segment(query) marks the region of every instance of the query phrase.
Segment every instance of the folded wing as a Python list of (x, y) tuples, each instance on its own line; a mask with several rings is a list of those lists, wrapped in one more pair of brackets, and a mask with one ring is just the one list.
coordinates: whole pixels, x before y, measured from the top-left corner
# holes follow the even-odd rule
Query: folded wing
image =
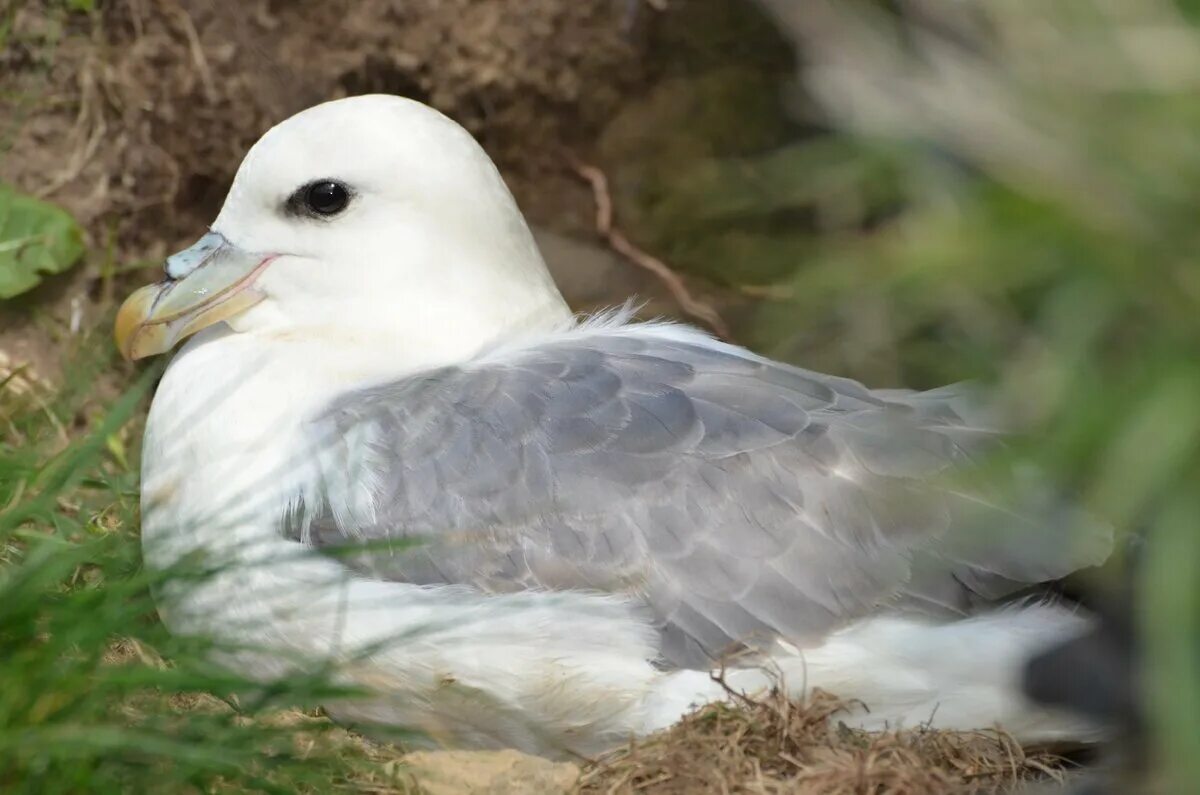
[(765, 644), (778, 636), (802, 644), (853, 618), (884, 607), (954, 612), (1104, 560), (1111, 542), (1107, 530), (1078, 520), (1035, 481), (1016, 501), (1007, 486), (968, 489), (961, 478), (1000, 442), (997, 431), (974, 417), (963, 391), (952, 388), (925, 393), (868, 390), (855, 382), (782, 365), (676, 327), (632, 326), (573, 333), (346, 395), (314, 424), (314, 438), (326, 446), (320, 504), (311, 507), (296, 533), (318, 547), (369, 544), (349, 562), (372, 576), (421, 584), (462, 584), (492, 593), (526, 589), (589, 589), (630, 594), (660, 628), (663, 663), (703, 668), (733, 646)]

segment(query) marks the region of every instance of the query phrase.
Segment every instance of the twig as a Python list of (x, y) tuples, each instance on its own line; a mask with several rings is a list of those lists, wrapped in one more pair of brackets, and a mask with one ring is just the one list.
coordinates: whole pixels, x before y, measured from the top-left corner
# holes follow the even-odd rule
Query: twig
[(730, 339), (729, 328), (717, 311), (709, 304), (693, 297), (680, 276), (661, 260), (647, 253), (632, 243), (614, 223), (612, 201), (606, 174), (600, 168), (585, 163), (568, 154), (568, 160), (573, 171), (591, 186), (596, 207), (596, 229), (612, 249), (637, 266), (651, 272), (662, 282), (684, 313), (705, 323), (722, 339)]
[[(93, 70), (95, 65), (94, 57), (90, 56), (78, 76), (79, 94), (79, 108), (74, 122), (68, 136), (73, 140), (78, 139), (81, 143), (73, 149), (67, 163), (45, 184), (33, 192), (37, 198), (46, 198), (78, 177), (96, 152), (107, 131), (107, 126), (96, 96), (98, 91)], [(94, 114), (96, 121), (89, 131), (88, 126)]]
[(191, 16), (183, 6), (173, 2), (169, 11), (175, 15), (187, 40), (190, 54), (194, 65), (199, 75), (203, 91), (206, 99), (210, 104), (216, 102), (219, 94), (197, 30)]

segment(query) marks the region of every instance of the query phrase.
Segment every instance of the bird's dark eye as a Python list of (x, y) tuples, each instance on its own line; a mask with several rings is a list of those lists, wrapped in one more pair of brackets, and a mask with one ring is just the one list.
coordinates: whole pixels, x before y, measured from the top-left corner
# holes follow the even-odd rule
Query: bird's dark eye
[(329, 179), (315, 182), (308, 186), (304, 193), (304, 203), (306, 208), (313, 213), (326, 216), (333, 215), (345, 209), (349, 202), (350, 194), (345, 185)]

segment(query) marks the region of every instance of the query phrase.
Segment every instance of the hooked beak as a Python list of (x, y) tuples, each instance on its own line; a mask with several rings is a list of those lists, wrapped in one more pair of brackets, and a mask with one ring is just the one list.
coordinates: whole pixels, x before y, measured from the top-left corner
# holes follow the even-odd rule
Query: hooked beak
[(165, 352), (182, 340), (206, 327), (233, 317), (261, 301), (266, 295), (252, 285), (255, 279), (278, 255), (251, 254), (233, 245), (218, 232), (209, 232), (192, 246), (169, 257), (166, 261), (167, 279), (138, 289), (121, 305), (115, 324), (115, 339), (118, 347), (125, 359), (134, 360)]

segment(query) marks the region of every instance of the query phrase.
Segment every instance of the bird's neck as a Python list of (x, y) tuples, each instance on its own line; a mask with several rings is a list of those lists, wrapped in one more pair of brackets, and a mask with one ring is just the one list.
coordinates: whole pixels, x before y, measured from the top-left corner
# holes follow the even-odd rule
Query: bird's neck
[(334, 396), (348, 389), (399, 378), (417, 371), (463, 362), (489, 347), (531, 333), (535, 334), (572, 325), (572, 314), (548, 275), (542, 283), (483, 280), (443, 284), (432, 278), (409, 286), (395, 285), (361, 296), (352, 307), (342, 307), (335, 301), (312, 301), (298, 310), (292, 301), (286, 314), (270, 298), (229, 323), (230, 329), (209, 332), (186, 347), (183, 356), (212, 345), (229, 350), (213, 360), (224, 359), (226, 355), (255, 356), (288, 366), (299, 366), (314, 379), (314, 386), (326, 386)]

